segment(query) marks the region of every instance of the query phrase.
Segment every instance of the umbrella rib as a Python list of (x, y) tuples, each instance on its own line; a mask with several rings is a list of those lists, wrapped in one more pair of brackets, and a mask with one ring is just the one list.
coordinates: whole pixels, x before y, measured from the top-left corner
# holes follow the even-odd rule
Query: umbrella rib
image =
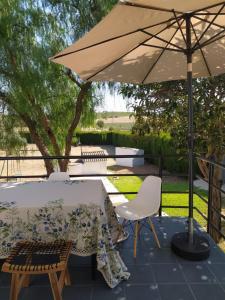
[(196, 43), (194, 46), (195, 49), (195, 45), (196, 46), (198, 42), (199, 44), (201, 40), (205, 34), (213, 24), (213, 23), (224, 8), (225, 6), (225, 2), (221, 7), (217, 13), (209, 23), (205, 30), (204, 30), (199, 38), (197, 38), (197, 42)]
[[(193, 15), (193, 18), (195, 18), (201, 21), (206, 23), (210, 23), (211, 22), (207, 20), (195, 15)], [(213, 25), (219, 28), (224, 29), (225, 27), (221, 25), (214, 22), (213, 22), (212, 26)]]
[[(143, 85), (146, 79), (150, 74), (158, 62), (159, 60), (166, 50), (166, 49), (169, 44), (169, 42), (165, 48), (164, 46), (164, 48), (156, 60), (153, 64), (150, 69), (145, 76), (142, 82)], [(180, 29), (178, 28), (177, 28), (170, 40), (171, 41), (174, 37), (178, 31)]]
[(152, 34), (144, 30), (141, 30), (141, 32), (146, 33), (144, 34), (150, 35), (150, 36), (159, 40), (165, 43), (175, 47), (183, 51), (185, 50), (181, 47), (162, 38), (159, 37), (158, 34)]
[[(201, 47), (200, 49), (201, 53), (206, 66), (207, 70), (209, 74), (209, 76), (212, 76), (212, 74), (210, 70), (209, 65), (207, 61), (203, 51)], [(197, 45), (198, 44), (200, 45), (199, 41), (198, 41), (196, 32), (192, 23), (191, 22), (191, 26), (194, 33), (195, 37), (197, 41)]]
[(199, 46), (201, 47), (197, 47), (196, 49), (193, 50), (197, 50), (207, 46), (217, 41), (218, 40), (223, 39), (221, 38), (225, 38), (225, 35), (223, 35), (221, 36), (216, 38), (211, 41), (210, 39), (210, 42), (204, 43), (204, 46), (203, 44)]
[[(149, 41), (153, 38), (153, 36), (140, 43), (124, 54), (122, 55), (117, 59), (113, 61), (109, 64), (104, 67), (96, 72), (96, 73), (87, 78), (86, 80), (89, 80), (98, 74), (103, 71), (107, 68), (121, 59), (136, 49), (140, 46)], [(174, 23), (168, 25), (157, 33), (158, 34), (162, 33), (164, 31), (168, 28), (172, 26), (172, 25), (176, 23), (176, 21), (174, 21)]]
[[(146, 44), (144, 41), (143, 43), (139, 44), (143, 46), (150, 47), (160, 49), (162, 50), (165, 49), (165, 47), (161, 46), (157, 46), (152, 44)], [(170, 48), (166, 48), (167, 52), (168, 51), (183, 53), (186, 51), (183, 50), (176, 49)]]
[[(121, 38), (127, 36), (134, 34), (141, 31), (139, 30), (143, 30), (148, 29), (161, 25), (169, 23), (167, 22), (172, 22), (171, 24), (165, 27), (165, 29), (166, 29), (171, 26), (175, 23), (174, 20), (175, 20), (173, 17), (162, 22), (152, 25), (137, 29), (133, 31), (110, 38), (85, 47), (72, 51), (54, 56), (50, 59), (55, 59), (59, 58), (85, 50), (89, 49), (93, 47), (98, 46), (105, 43)], [(179, 20), (180, 19), (184, 16), (178, 16)]]
[[(147, 9), (160, 11), (173, 13), (172, 12), (172, 10), (170, 9), (163, 8), (152, 6), (141, 4), (137, 4), (127, 1), (123, 1), (119, 2), (120, 5), (124, 5), (133, 7), (138, 8), (140, 8)], [(175, 12), (183, 14), (183, 12), (177, 11)]]
[(193, 15), (201, 11), (210, 9), (215, 7), (218, 6), (225, 4), (225, 1), (222, 1), (222, 2), (215, 4), (205, 7), (202, 8), (194, 11), (192, 13)]
[(177, 17), (175, 10), (173, 10), (173, 13), (177, 23), (180, 31), (182, 35), (184, 41), (187, 47), (187, 42), (184, 34), (181, 26)]
[(223, 30), (212, 37), (203, 43), (198, 45), (200, 46), (199, 47), (195, 46), (193, 49), (194, 51), (209, 45), (210, 44), (224, 37), (224, 36), (225, 35), (221, 36), (220, 35), (225, 32), (225, 27)]
[[(201, 15), (209, 16), (213, 16), (217, 14), (218, 13), (214, 13), (207, 12), (203, 13), (197, 13), (193, 16), (203, 16)], [(220, 16), (223, 15), (221, 16), (225, 15), (225, 13), (220, 13)]]

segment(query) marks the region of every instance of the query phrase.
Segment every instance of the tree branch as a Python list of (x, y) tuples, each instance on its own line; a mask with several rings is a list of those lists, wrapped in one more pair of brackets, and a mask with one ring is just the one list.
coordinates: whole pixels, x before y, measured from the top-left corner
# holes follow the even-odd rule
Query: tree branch
[(65, 73), (71, 81), (75, 83), (77, 86), (78, 84), (78, 87), (82, 89), (82, 85), (83, 87), (82, 83), (79, 82), (74, 75), (70, 69), (66, 69)]

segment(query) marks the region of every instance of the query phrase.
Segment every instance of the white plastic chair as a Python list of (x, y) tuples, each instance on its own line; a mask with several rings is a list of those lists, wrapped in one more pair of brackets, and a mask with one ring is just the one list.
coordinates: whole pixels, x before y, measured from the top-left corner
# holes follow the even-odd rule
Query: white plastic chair
[[(137, 238), (140, 230), (140, 223), (142, 220), (147, 218), (157, 244), (160, 249), (160, 244), (153, 224), (150, 217), (154, 215), (158, 212), (160, 206), (161, 196), (161, 178), (153, 176), (148, 176), (144, 180), (140, 189), (135, 199), (126, 203), (120, 205), (115, 208), (116, 213), (121, 217), (124, 218), (124, 222), (129, 221), (135, 221), (134, 248), (134, 257), (136, 257)], [(122, 226), (121, 225), (121, 229), (118, 235), (118, 239), (122, 231)]]
[(55, 172), (51, 173), (48, 179), (48, 181), (70, 181), (70, 177), (68, 173), (66, 172)]

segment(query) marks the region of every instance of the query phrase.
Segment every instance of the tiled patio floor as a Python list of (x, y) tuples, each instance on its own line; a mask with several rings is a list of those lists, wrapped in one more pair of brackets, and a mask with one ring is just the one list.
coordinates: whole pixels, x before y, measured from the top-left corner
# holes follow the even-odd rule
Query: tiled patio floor
[[(92, 280), (91, 273), (91, 258), (71, 257), (69, 264), (70, 273), (72, 281), (72, 286), (66, 287), (63, 292), (63, 299), (68, 300), (174, 300), (225, 300), (225, 254), (211, 240), (211, 255), (207, 261), (199, 262), (194, 262), (186, 261), (174, 255), (170, 249), (170, 240), (172, 235), (176, 232), (183, 231), (186, 224), (185, 219), (164, 217), (160, 219), (156, 218), (154, 220), (160, 240), (162, 248), (158, 249), (156, 246), (151, 233), (143, 226), (140, 238), (138, 242), (137, 259), (133, 259), (133, 240), (131, 234), (128, 240), (122, 243), (117, 247), (121, 255), (131, 274), (130, 280), (123, 282), (114, 289), (109, 289), (99, 272), (95, 281)], [(31, 286), (22, 290), (20, 295), (19, 300), (48, 300), (53, 299), (47, 278), (43, 277), (32, 277)], [(10, 277), (6, 274), (0, 273), (0, 300), (9, 300), (9, 291)]]

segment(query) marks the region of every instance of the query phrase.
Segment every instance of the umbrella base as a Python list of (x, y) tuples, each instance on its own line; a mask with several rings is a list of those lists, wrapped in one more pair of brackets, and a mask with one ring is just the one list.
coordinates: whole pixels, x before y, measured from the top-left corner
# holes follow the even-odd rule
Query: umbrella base
[(175, 234), (172, 238), (171, 245), (172, 250), (175, 254), (185, 259), (193, 261), (197, 261), (204, 260), (208, 258), (210, 254), (210, 245), (208, 239), (202, 236), (195, 233), (193, 236), (193, 244), (189, 244), (188, 236), (188, 232), (183, 232)]

